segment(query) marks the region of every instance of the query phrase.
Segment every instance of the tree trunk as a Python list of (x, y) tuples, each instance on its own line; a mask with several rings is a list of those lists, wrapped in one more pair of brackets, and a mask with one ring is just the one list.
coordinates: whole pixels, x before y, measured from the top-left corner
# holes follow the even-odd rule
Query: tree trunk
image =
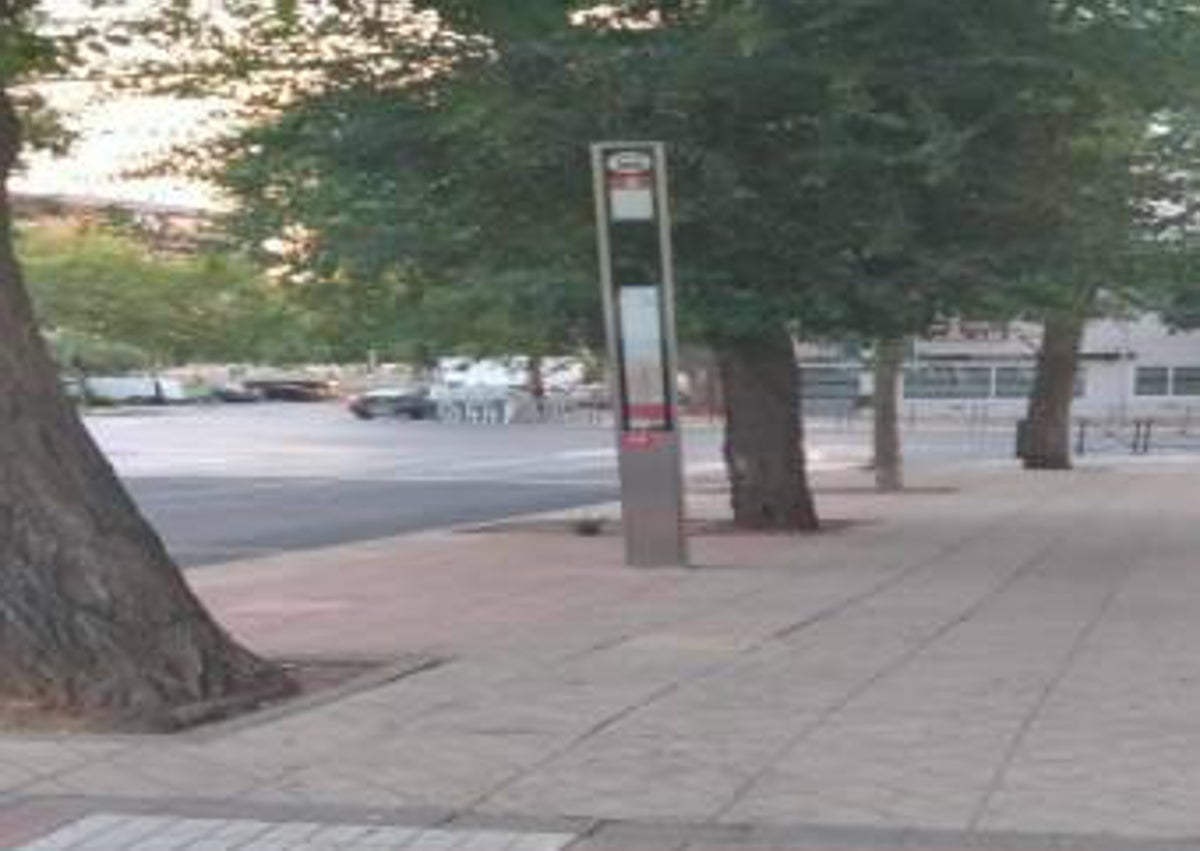
[(162, 729), (201, 706), (213, 707), (282, 694), (291, 686), (283, 672), (241, 648), (209, 617), (87, 433), (61, 387), (55, 367), (37, 327), (12, 246), (10, 205), (5, 182), (19, 147), (19, 126), (7, 94), (0, 88), (0, 700), (80, 716), (95, 726), (125, 729)]
[(1023, 461), (1025, 468), (1064, 470), (1072, 468), (1070, 424), (1078, 364), (1078, 357), (1085, 321), (1079, 316), (1053, 315), (1045, 321), (1042, 345), (1038, 357), (1034, 386), (1029, 400)]
[(874, 454), (873, 459), (876, 487), (880, 492), (895, 492), (904, 488), (901, 441), (899, 429), (899, 400), (900, 378), (904, 352), (904, 339), (898, 338), (881, 340), (877, 342), (874, 370), (873, 425)]
[(726, 414), (724, 454), (730, 485), (735, 525), (749, 529), (816, 530), (819, 522), (808, 481), (804, 451), (799, 376), (790, 336), (782, 326), (770, 329), (761, 339), (722, 343), (717, 352)]
[(544, 371), (544, 360), (539, 354), (529, 358), (527, 369), (527, 388), (533, 401), (537, 418), (540, 423), (545, 417), (545, 397), (546, 393)]

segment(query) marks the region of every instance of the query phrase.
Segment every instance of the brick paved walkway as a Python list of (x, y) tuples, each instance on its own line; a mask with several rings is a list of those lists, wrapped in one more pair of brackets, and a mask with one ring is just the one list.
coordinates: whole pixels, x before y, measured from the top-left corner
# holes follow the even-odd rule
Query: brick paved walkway
[[(416, 537), (197, 571), (192, 578), (201, 594), (246, 641), (272, 656), (398, 659), (415, 653), (443, 662), (291, 711), (169, 739), (0, 736), (0, 848), (245, 849), (296, 822), (360, 830), (357, 848), (371, 835), (407, 838), (420, 851), (480, 850), (562, 840), (573, 847), (876, 847), (920, 838), (929, 847), (958, 847), (993, 836), (994, 847), (1048, 848), (1062, 835), (1125, 837), (1117, 845), (1200, 834), (1200, 467), (1158, 464), (1032, 476), (1001, 469), (941, 475), (924, 483), (950, 488), (885, 498), (833, 481), (823, 500), (826, 514), (861, 522), (816, 538), (714, 536), (695, 541), (700, 569), (638, 572), (621, 568), (619, 540), (526, 533)], [(103, 824), (155, 827), (126, 847), (76, 833)], [(251, 824), (268, 826), (241, 845), (200, 844)], [(152, 832), (209, 830), (183, 846)]]
[(518, 833), (509, 831), (402, 827), (387, 825), (328, 823), (305, 821), (272, 822), (253, 819), (189, 818), (163, 816), (99, 813), (78, 819), (20, 847), (20, 851), (326, 851), (333, 848), (342, 851), (526, 851), (559, 851), (577, 837), (569, 834), (545, 833)]

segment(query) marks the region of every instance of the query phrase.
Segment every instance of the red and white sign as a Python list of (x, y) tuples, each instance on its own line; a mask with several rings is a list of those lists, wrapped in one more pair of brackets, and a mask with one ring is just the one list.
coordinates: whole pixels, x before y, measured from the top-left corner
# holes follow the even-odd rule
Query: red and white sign
[(628, 451), (646, 451), (654, 449), (658, 445), (660, 438), (658, 432), (645, 430), (622, 431), (621, 438), (621, 448)]
[(651, 424), (656, 428), (662, 428), (667, 419), (668, 409), (665, 404), (644, 403), (640, 404), (629, 404), (626, 408), (629, 421), (633, 423), (646, 423)]
[(609, 198), (610, 215), (613, 221), (653, 221), (655, 216), (654, 201), (654, 161), (650, 154), (640, 151), (622, 151), (610, 155), (606, 161), (606, 180)]

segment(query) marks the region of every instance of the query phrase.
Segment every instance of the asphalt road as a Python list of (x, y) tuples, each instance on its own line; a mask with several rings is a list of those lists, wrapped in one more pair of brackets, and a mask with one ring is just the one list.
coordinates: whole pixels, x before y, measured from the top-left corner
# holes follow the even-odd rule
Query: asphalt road
[[(612, 431), (607, 426), (479, 426), (354, 419), (338, 404), (265, 403), (138, 410), (92, 416), (88, 425), (179, 562), (191, 566), (493, 520), (525, 513), (581, 506), (615, 499), (618, 494)], [(905, 440), (909, 461), (1006, 458), (1011, 448), (1010, 432), (935, 428), (914, 430)], [(810, 462), (816, 467), (861, 463), (867, 456), (866, 422), (850, 427), (826, 422), (808, 430)], [(720, 472), (720, 431), (714, 427), (689, 427), (685, 440), (688, 468), (693, 474)]]
[[(617, 497), (613, 436), (607, 427), (521, 426), (495, 427), (402, 422), (394, 420), (356, 421), (336, 404), (280, 404), (175, 408), (107, 414), (89, 418), (89, 427), (180, 563), (194, 566), (294, 549), (304, 549), (607, 501)], [(702, 469), (717, 462), (718, 434), (704, 428), (689, 442), (693, 466)]]

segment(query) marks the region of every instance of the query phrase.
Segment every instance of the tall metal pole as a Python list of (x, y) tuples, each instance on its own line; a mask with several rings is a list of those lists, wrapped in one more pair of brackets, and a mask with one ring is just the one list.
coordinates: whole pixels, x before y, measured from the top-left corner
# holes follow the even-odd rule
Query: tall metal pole
[(610, 360), (609, 380), (612, 392), (621, 482), (622, 517), (628, 565), (635, 566), (679, 566), (687, 563), (681, 432), (679, 423), (677, 382), (678, 360), (674, 303), (674, 270), (665, 150), (658, 142), (605, 142), (592, 147), (600, 271)]

